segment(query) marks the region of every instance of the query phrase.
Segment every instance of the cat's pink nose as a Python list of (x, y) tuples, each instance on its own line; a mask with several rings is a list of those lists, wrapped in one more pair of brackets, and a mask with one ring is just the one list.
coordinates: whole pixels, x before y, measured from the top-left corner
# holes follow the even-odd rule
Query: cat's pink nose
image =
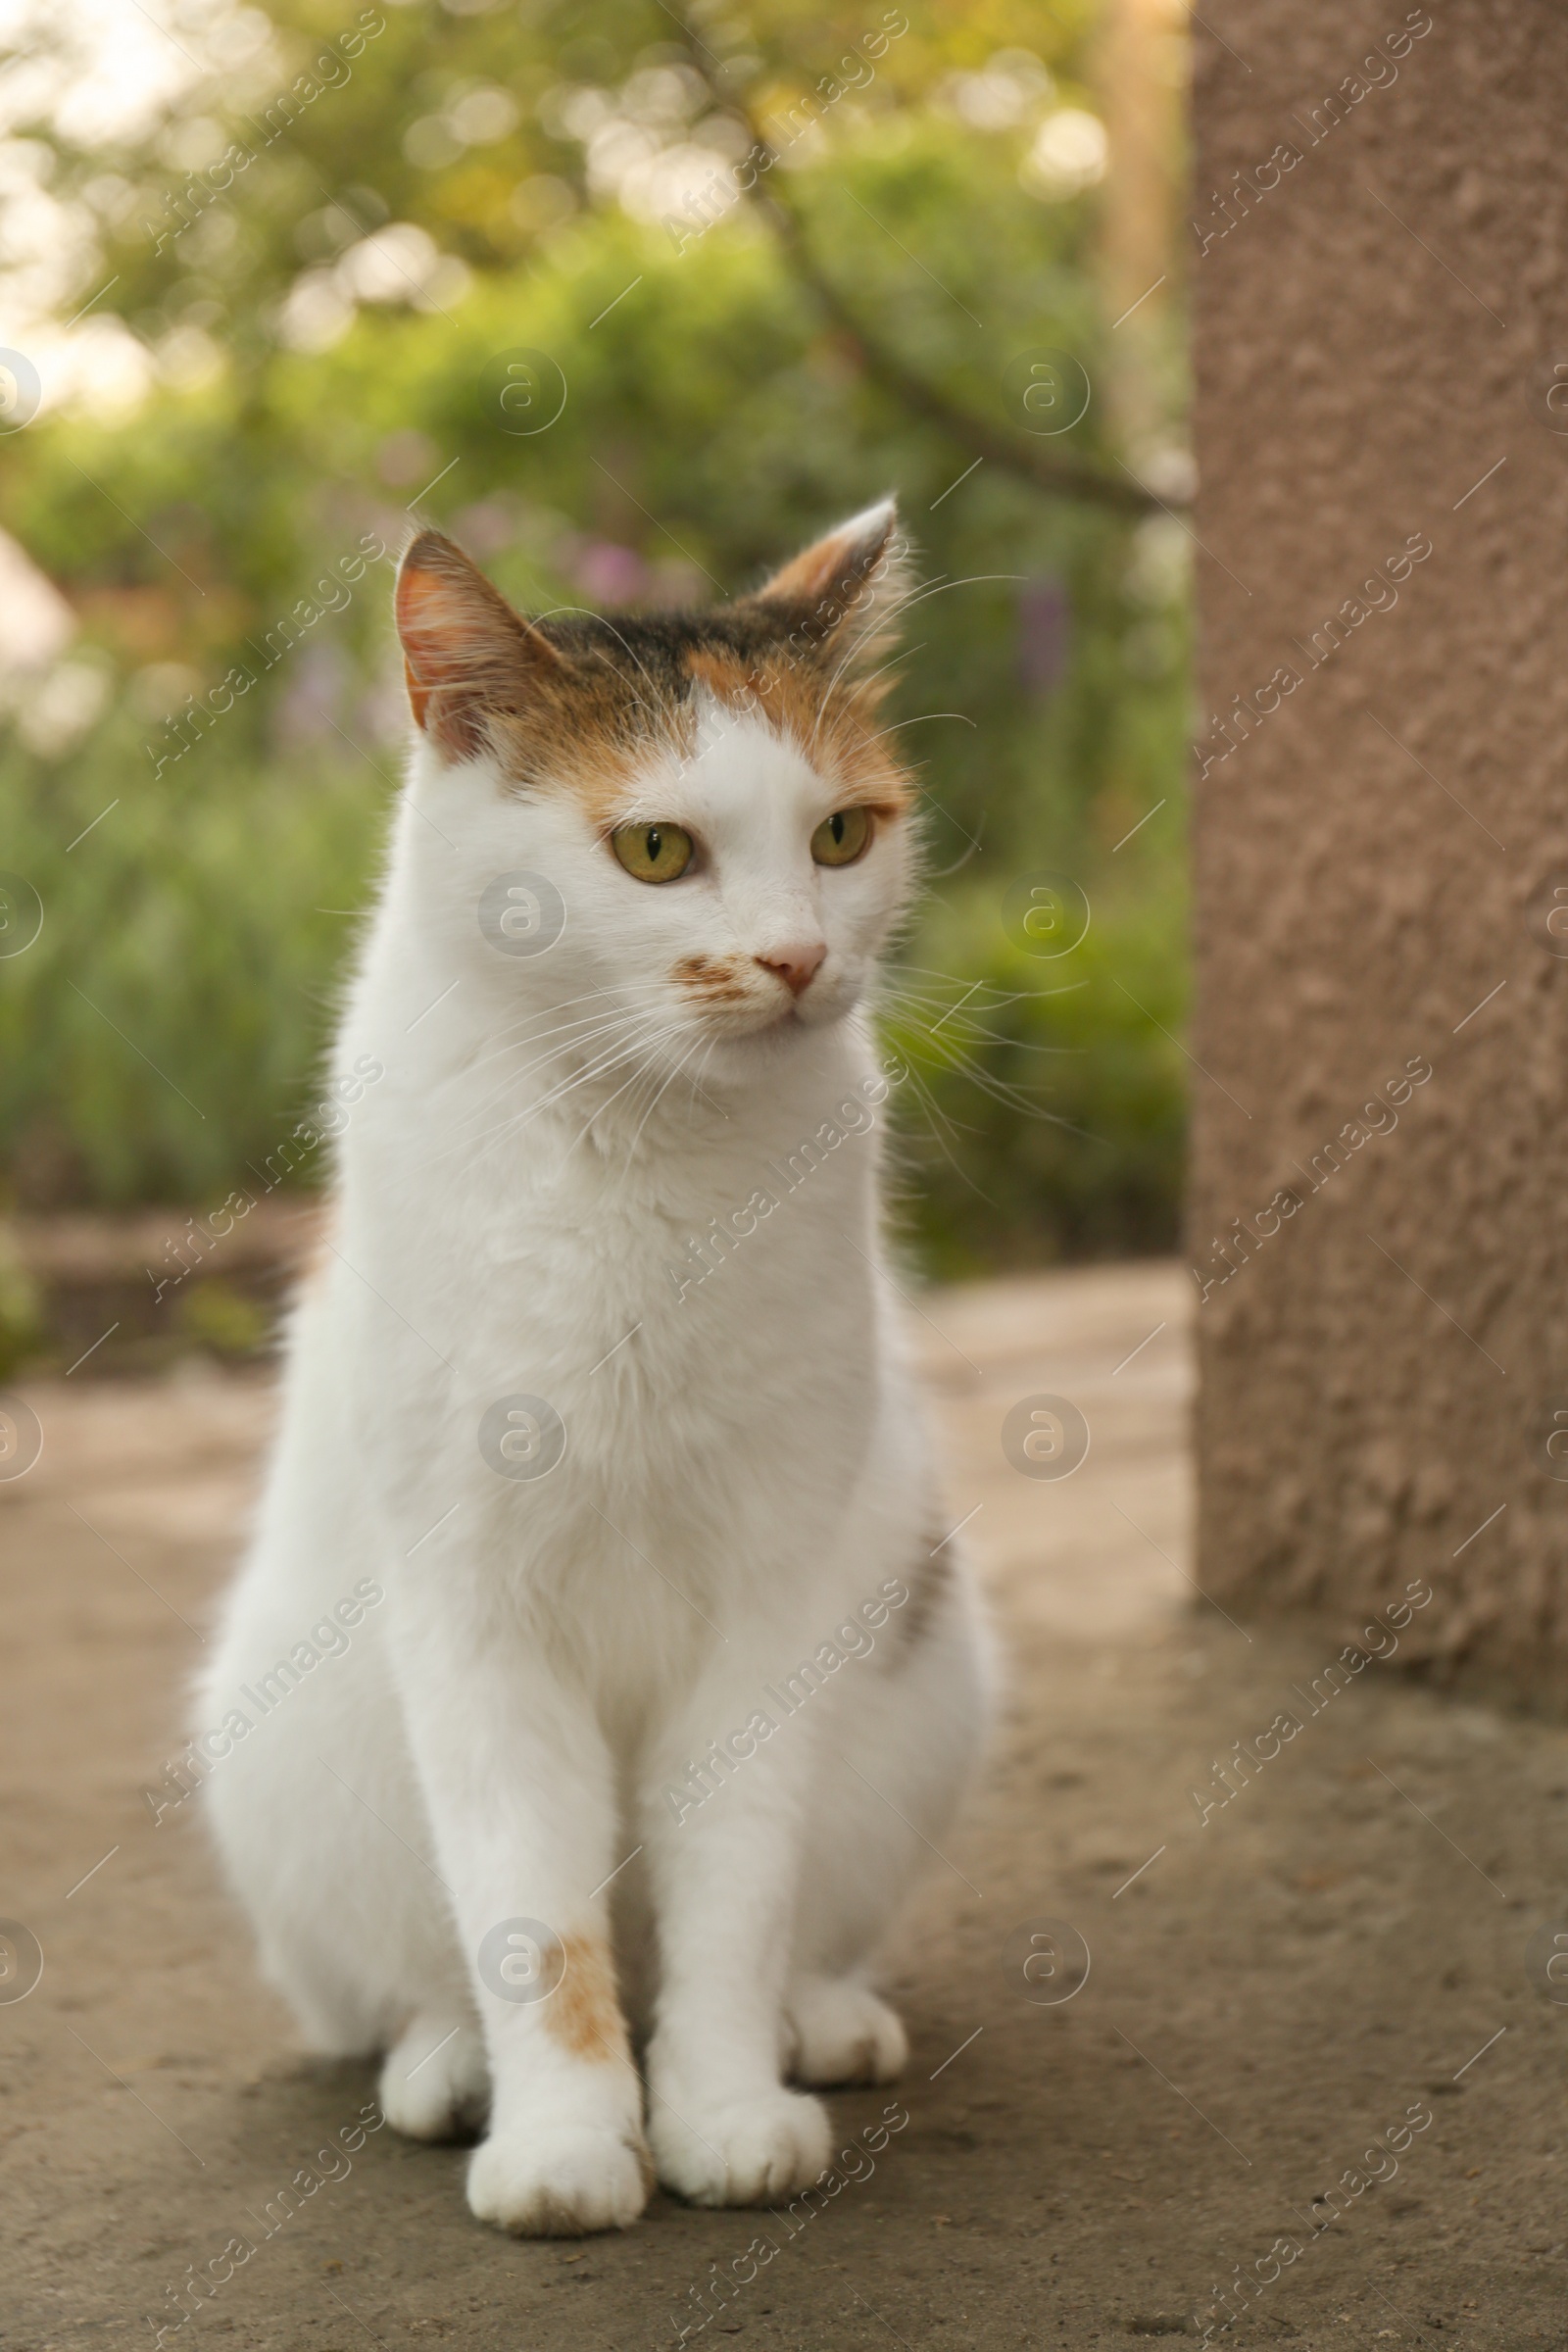
[(774, 973), (783, 981), (794, 997), (799, 998), (809, 984), (825, 957), (825, 943), (817, 942), (807, 945), (791, 946), (779, 949), (769, 956), (759, 956), (755, 959), (761, 967)]

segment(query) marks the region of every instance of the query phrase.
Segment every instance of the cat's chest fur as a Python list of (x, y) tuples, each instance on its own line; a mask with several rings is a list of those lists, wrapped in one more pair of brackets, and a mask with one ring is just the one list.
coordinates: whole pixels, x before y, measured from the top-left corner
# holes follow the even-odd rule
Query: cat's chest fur
[[(630, 1636), (663, 1649), (690, 1612), (659, 1579), (677, 1560), (682, 1588), (710, 1612), (744, 1562), (759, 1579), (808, 1576), (831, 1543), (890, 1406), (886, 1339), (874, 1269), (878, 1082), (865, 1041), (843, 1035), (771, 1093), (724, 1106), (689, 1098), (651, 1120), (633, 1152), (620, 1123), (602, 1141), (584, 1132), (585, 1110), (524, 1109), (491, 1151), (451, 1154), (446, 1144), (476, 1116), (476, 1098), (450, 1066), (434, 1086), (416, 1071), (379, 1094), (346, 1144), (339, 1295), (354, 1333), (345, 1369), (365, 1407), (361, 1421), (414, 1517), (434, 1523), (461, 1488), (466, 1529), (484, 1538), (479, 1556), (533, 1584), (570, 1574), (574, 1617), (590, 1585), (604, 1587)], [(563, 1424), (570, 1469), (511, 1483), (478, 1438), (486, 1411), (504, 1397), (542, 1399)], [(628, 1550), (655, 1571), (626, 1613)], [(409, 1446), (409, 1404), (416, 1396), (432, 1444)]]
[(869, 1359), (880, 1084), (864, 1039), (839, 1033), (765, 1095), (722, 1101), (691, 1089), (657, 1104), (635, 1137), (623, 1116), (597, 1127), (593, 1095), (555, 1105), (536, 1089), (497, 1107), (493, 1084), (476, 1071), (439, 1067), (443, 1048), (431, 1039), (432, 1071), (414, 1063), (370, 1101), (343, 1148), (344, 1248), (372, 1281), (396, 1279), (404, 1309), (475, 1368), (527, 1361), (574, 1383), (625, 1346), (662, 1375), (714, 1389), (738, 1363), (756, 1373), (767, 1360), (807, 1350), (819, 1359)]

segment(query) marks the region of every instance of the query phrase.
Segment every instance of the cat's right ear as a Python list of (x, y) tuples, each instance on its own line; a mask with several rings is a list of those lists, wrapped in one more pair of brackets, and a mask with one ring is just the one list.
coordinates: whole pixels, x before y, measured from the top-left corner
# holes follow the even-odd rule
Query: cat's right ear
[(469, 760), (485, 747), (488, 716), (522, 713), (543, 683), (563, 669), (562, 658), (540, 633), (520, 617), (462, 551), (442, 534), (428, 529), (413, 539), (400, 564), (395, 593), (395, 612), (412, 712), (416, 724), (453, 760)]

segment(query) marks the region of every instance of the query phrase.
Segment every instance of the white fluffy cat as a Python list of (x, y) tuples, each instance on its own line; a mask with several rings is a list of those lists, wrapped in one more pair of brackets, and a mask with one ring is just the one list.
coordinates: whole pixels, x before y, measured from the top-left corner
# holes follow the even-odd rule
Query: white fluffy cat
[[(747, 599), (678, 616), (519, 618), (450, 541), (427, 531), (406, 552), (396, 597), (416, 736), (387, 878), (335, 1053), (345, 1128), (329, 1241), (292, 1319), (280, 1427), (250, 1553), (229, 1596), (202, 1704), (229, 1738), (207, 1799), (229, 1877), (254, 1921), (265, 1968), (320, 2052), (386, 2053), (379, 2096), (394, 2126), (431, 2139), (488, 2121), (467, 2172), (473, 2213), (518, 2233), (570, 2233), (631, 2224), (658, 2180), (700, 2204), (768, 2203), (798, 2193), (828, 2162), (828, 2120), (804, 2085), (892, 2079), (906, 2054), (903, 2028), (867, 1980), (898, 1896), (963, 1788), (984, 1716), (984, 1643), (972, 1591), (945, 1528), (879, 1238), (877, 1107), (890, 1089), (861, 1008), (911, 878), (910, 787), (877, 728), (872, 664), (897, 599), (891, 501), (841, 526)], [(354, 1621), (349, 1646), (309, 1636)]]

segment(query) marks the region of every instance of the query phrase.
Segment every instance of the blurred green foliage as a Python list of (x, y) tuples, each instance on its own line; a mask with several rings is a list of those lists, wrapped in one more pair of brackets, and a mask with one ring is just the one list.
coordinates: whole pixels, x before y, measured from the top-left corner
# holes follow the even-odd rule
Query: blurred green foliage
[(1090, 925), (1080, 944), (1056, 959), (1030, 954), (990, 890), (978, 884), (928, 909), (915, 937), (921, 963), (893, 969), (884, 1026), (911, 1073), (903, 1091), (901, 1224), (931, 1273), (956, 1277), (987, 1267), (1161, 1250), (1173, 1245), (1174, 1183), (1182, 1162), (1186, 1091), (1176, 1032), (1183, 1018), (1184, 905), (1179, 888), (1145, 885), (1092, 906)]
[[(1049, 497), (888, 392), (751, 204), (685, 237), (607, 194), (594, 141), (607, 120), (646, 131), (654, 162), (743, 88), (753, 116), (773, 122), (885, 13), (772, 6), (746, 31), (705, 16), (686, 44), (667, 11), (631, 5), (446, 12), (387, 5), (345, 80), (265, 142), (245, 69), (199, 85), (160, 129), (106, 155), (40, 124), (61, 200), (92, 208), (117, 310), (162, 372), (130, 416), (60, 415), (8, 443), (0, 520), (71, 597), (81, 630), (59, 675), (14, 706), (0, 753), (0, 864), (28, 878), (46, 906), (39, 942), (0, 964), (0, 1121), (11, 1187), (26, 1202), (218, 1198), (267, 1156), (308, 1101), (356, 917), (373, 888), (402, 725), (389, 622), (390, 563), (416, 514), (454, 532), (524, 608), (702, 599), (738, 592), (823, 526), (894, 487), (932, 591), (910, 613), (910, 654), (889, 713), (925, 795), (931, 877), (904, 953), (925, 977), (888, 1014), (919, 1081), (906, 1091), (912, 1231), (929, 1263), (950, 1272), (1013, 1259), (1168, 1246), (1174, 1238), (1182, 1152), (1182, 781), (1187, 687), (1185, 539), (1179, 523)], [(1019, 163), (1045, 112), (1081, 99), (1086, 8), (912, 10), (867, 84), (790, 153), (788, 198), (819, 266), (879, 339), (964, 412), (1007, 425), (1007, 362), (1040, 347), (1072, 351), (1100, 392), (1111, 359), (1095, 268), (1095, 192), (1044, 201), (1020, 183)], [(1077, 875), (1097, 910), (1087, 940), (1057, 968), (1009, 944), (1001, 904), (1018, 874), (1048, 867)], [(496, 406), (493, 361), (520, 348), (545, 354), (566, 396), (549, 429), (514, 437)], [(270, 57), (299, 68), (356, 10), (273, 5)], [(1170, 314), (1143, 322), (1142, 363), (1158, 413), (1179, 429), (1184, 386)], [(240, 138), (255, 158), (227, 191), (197, 206), (172, 166)], [(960, 101), (999, 50), (1019, 93), (1015, 125), (978, 128)], [(1121, 451), (1102, 396), (1062, 443), (1114, 474)], [(192, 225), (159, 238), (181, 184)]]

